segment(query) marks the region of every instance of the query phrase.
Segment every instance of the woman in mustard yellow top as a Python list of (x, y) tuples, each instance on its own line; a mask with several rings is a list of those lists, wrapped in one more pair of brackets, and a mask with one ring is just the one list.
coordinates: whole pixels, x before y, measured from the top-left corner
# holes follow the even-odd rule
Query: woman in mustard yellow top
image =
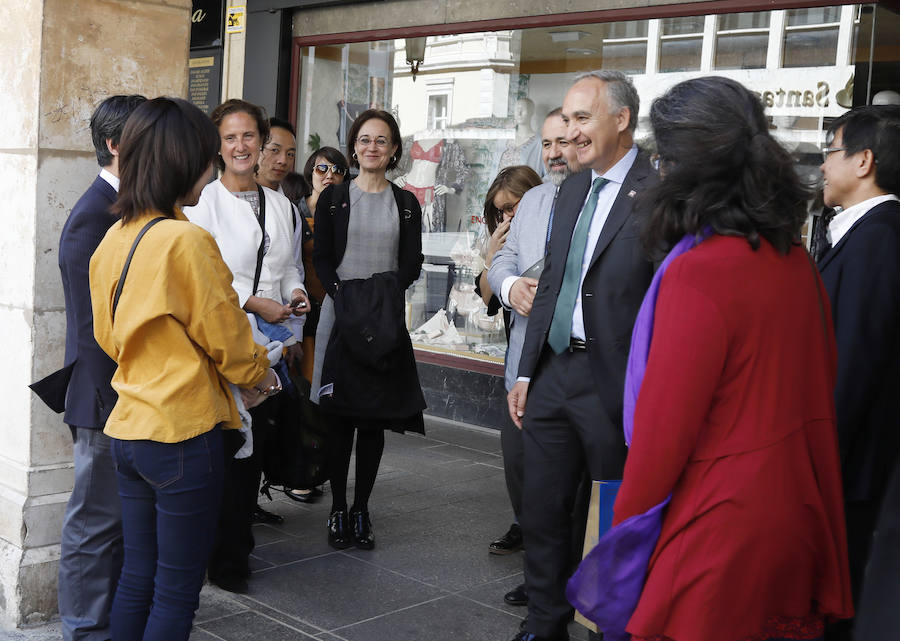
[[(243, 396), (249, 406), (280, 389), (280, 382), (269, 367), (265, 349), (253, 342), (250, 326), (231, 285), (232, 276), (210, 234), (187, 221), (180, 207), (195, 204), (211, 173), (211, 163), (220, 143), (215, 126), (199, 109), (180, 99), (158, 98), (141, 105), (128, 120), (119, 144), (120, 188), (114, 211), (121, 216), (99, 245), (89, 266), (96, 341), (118, 365), (112, 384), (119, 397), (104, 430), (111, 438), (122, 507), (125, 559), (111, 615), (112, 637), (118, 641), (175, 641), (188, 639), (216, 528), (221, 498), (224, 459), (222, 429), (239, 428), (241, 423), (228, 383), (246, 387)], [(116, 305), (116, 292), (130, 249), (146, 224), (157, 217), (163, 219), (145, 232), (135, 249)]]

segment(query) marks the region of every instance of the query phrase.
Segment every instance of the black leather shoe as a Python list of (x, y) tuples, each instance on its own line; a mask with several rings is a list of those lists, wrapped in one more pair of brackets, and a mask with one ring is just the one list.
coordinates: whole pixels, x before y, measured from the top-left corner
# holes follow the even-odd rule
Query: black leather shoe
[(237, 574), (229, 573), (208, 577), (210, 582), (221, 589), (232, 593), (241, 594), (246, 594), (249, 589), (247, 579)]
[(528, 593), (524, 584), (520, 584), (512, 590), (508, 592), (504, 595), (504, 602), (509, 605), (516, 606), (525, 606), (528, 602)]
[(252, 515), (252, 520), (254, 523), (277, 524), (281, 524), (285, 521), (282, 516), (264, 509), (257, 504)]
[(356, 548), (370, 550), (374, 548), (374, 537), (368, 511), (360, 511), (352, 510), (350, 514), (353, 532), (353, 543)]
[(298, 489), (284, 488), (283, 491), (286, 496), (294, 501), (302, 503), (314, 503), (321, 494), (320, 490), (318, 493), (312, 490), (301, 491)]
[(523, 548), (523, 537), (521, 528), (518, 523), (513, 523), (505, 534), (501, 537), (490, 543), (489, 550), (490, 554), (504, 555), (516, 552)]
[(339, 510), (332, 513), (329, 518), (327, 523), (328, 529), (328, 542), (330, 546), (336, 549), (346, 549), (353, 545), (353, 541), (350, 533), (348, 529), (348, 522), (349, 518), (346, 510)]

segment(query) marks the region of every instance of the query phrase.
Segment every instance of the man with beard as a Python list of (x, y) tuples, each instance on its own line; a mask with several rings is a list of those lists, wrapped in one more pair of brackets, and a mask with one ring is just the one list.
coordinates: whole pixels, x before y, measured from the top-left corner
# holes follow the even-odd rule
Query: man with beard
[[(561, 116), (561, 107), (548, 113), (542, 128), (542, 160), (547, 170), (546, 182), (526, 192), (519, 203), (504, 245), (494, 256), (488, 275), (489, 284), (504, 306), (512, 310), (508, 349), (505, 366), (505, 385), (508, 392), (515, 383), (528, 318), (536, 290), (552, 221), (555, 200), (559, 187), (568, 176), (578, 170), (574, 147), (566, 137), (566, 125)], [(522, 548), (522, 534), (518, 521), (522, 505), (523, 456), (521, 431), (509, 420), (501, 428), (501, 439), (507, 488), (516, 519), (507, 533), (490, 544), (489, 551), (494, 554), (508, 554)], [(504, 600), (511, 605), (526, 605), (527, 593), (523, 583), (504, 595)]]

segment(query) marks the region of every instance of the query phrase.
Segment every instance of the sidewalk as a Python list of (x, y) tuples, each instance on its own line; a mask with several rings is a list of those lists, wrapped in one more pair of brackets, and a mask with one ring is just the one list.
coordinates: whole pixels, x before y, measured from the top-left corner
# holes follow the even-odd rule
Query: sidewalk
[[(190, 641), (285, 641), (317, 639), (330, 641), (508, 641), (515, 635), (526, 608), (505, 606), (501, 597), (522, 581), (522, 555), (498, 556), (487, 554), (488, 543), (506, 531), (512, 519), (503, 476), (499, 432), (428, 419), (425, 437), (387, 433), (385, 453), (370, 505), (376, 542), (374, 551), (355, 550), (335, 551), (327, 545), (325, 524), (331, 500), (328, 490), (320, 502), (309, 507), (279, 495), (269, 504), (263, 496), (261, 505), (286, 517), (281, 526), (255, 525), (257, 546), (251, 561), (253, 572), (248, 595), (233, 595), (206, 584)], [(1, 641), (47, 641), (61, 639), (58, 623), (27, 630), (0, 631)], [(573, 639), (586, 640), (586, 630), (574, 624), (569, 626)]]

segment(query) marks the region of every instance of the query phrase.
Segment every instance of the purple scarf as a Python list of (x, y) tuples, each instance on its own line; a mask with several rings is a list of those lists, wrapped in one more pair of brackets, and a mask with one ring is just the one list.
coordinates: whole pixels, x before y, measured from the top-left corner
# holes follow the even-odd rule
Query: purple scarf
[[(642, 514), (635, 515), (607, 531), (584, 559), (569, 581), (566, 590), (566, 597), (580, 613), (598, 625), (607, 641), (627, 641), (631, 637), (625, 630), (641, 595), (650, 559), (659, 538), (664, 510), (670, 499), (668, 496), (664, 501)], [(631, 446), (636, 403), (645, 372), (653, 333), (655, 310), (661, 280), (670, 263), (676, 258), (693, 248), (706, 237), (708, 233), (699, 238), (689, 233), (673, 247), (655, 274), (640, 307), (633, 330), (625, 381), (624, 410), (624, 437), (627, 445)]]

